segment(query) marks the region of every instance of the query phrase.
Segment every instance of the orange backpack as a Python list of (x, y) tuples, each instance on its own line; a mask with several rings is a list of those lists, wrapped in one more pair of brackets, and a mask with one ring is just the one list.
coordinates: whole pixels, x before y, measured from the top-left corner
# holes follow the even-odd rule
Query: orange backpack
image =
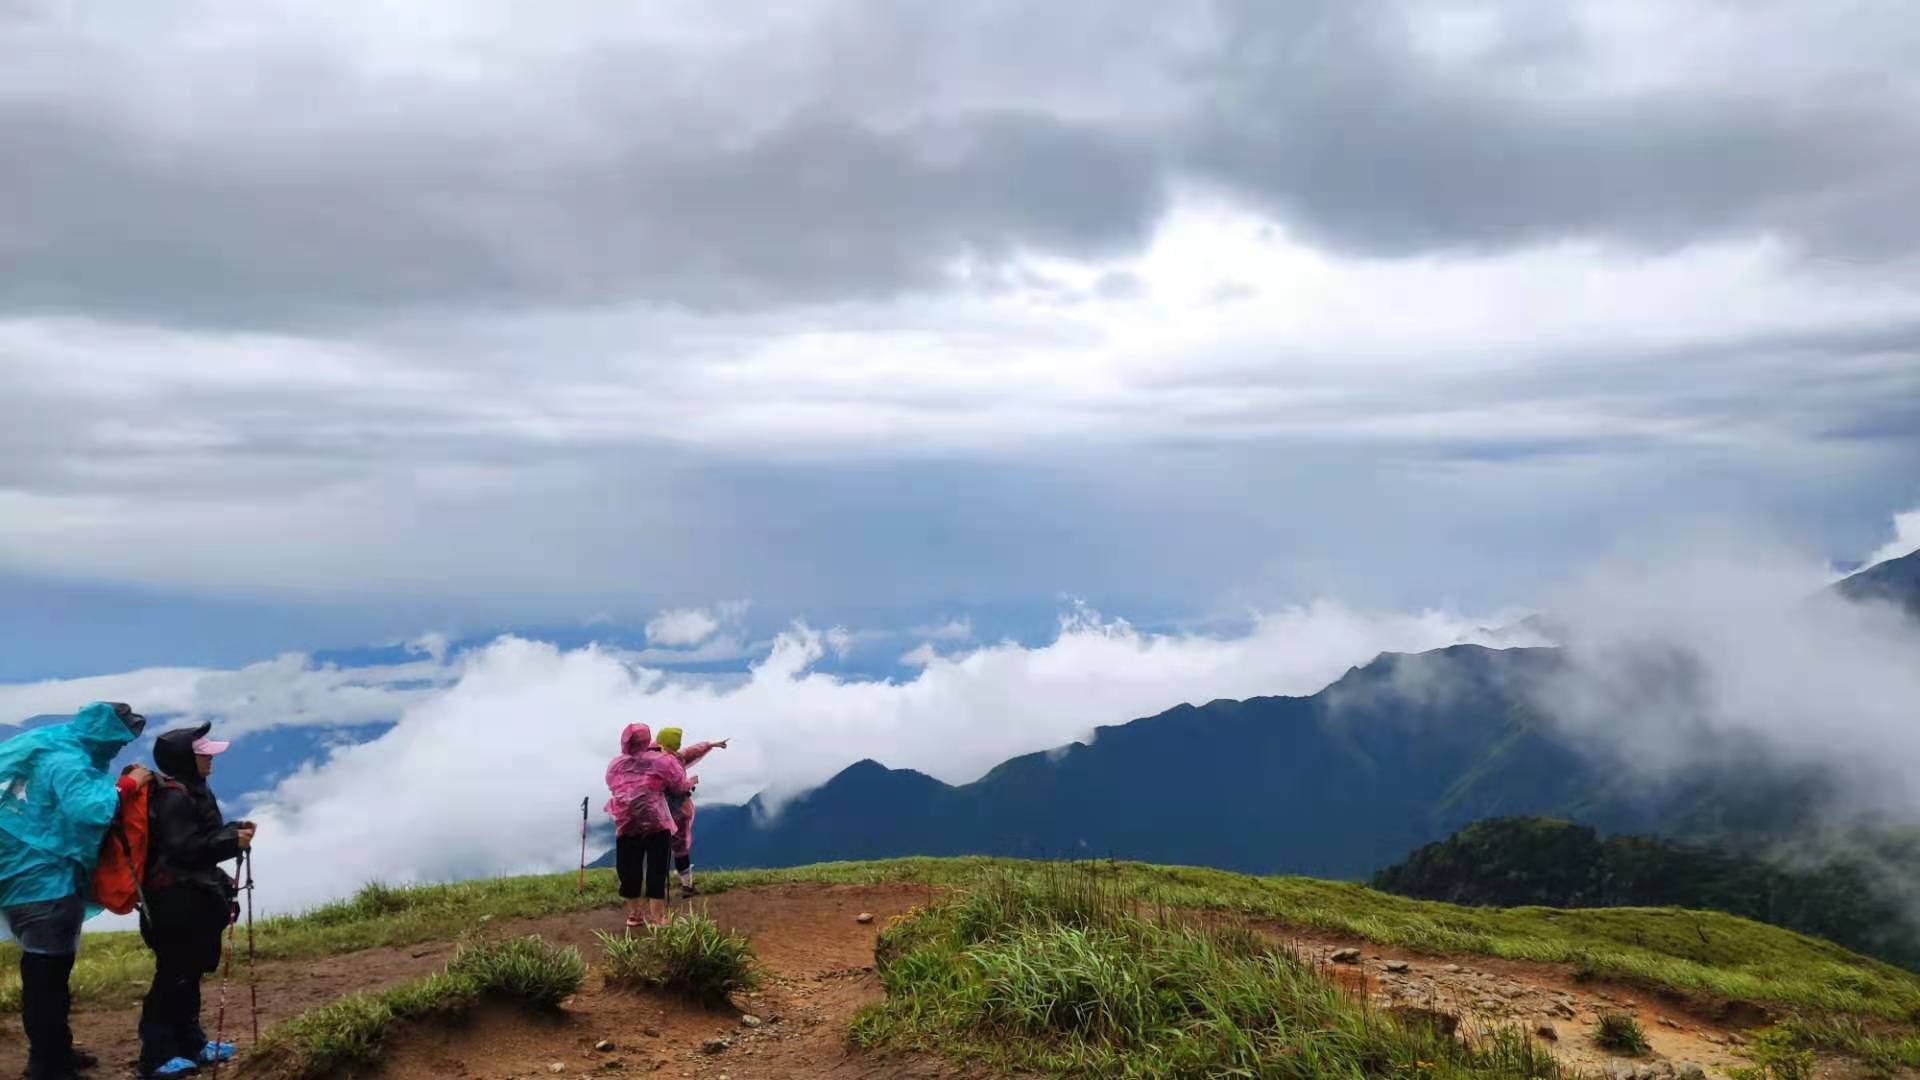
[(108, 910), (123, 915), (144, 908), (143, 883), (149, 839), (148, 798), (151, 786), (141, 786), (122, 799), (101, 846), (98, 863), (92, 881), (92, 894), (95, 901)]

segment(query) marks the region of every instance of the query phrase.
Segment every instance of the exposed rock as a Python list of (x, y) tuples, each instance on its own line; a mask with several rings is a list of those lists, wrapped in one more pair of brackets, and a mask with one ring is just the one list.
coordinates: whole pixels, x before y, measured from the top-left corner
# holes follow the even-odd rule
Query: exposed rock
[(566, 1064), (556, 1061), (549, 1064), (547, 1068), (550, 1073), (557, 1074), (566, 1072)]
[(1406, 961), (1397, 960), (1386, 963), (1385, 970), (1391, 973), (1398, 974), (1406, 974), (1410, 969), (1410, 964)]
[(1454, 964), (1448, 964), (1443, 967), (1443, 971), (1450, 974), (1461, 974), (1464, 970), (1460, 965)]
[(1559, 1038), (1555, 1025), (1549, 1021), (1541, 1021), (1534, 1027), (1534, 1034), (1541, 1039), (1552, 1042), (1557, 1042)]
[(1459, 1016), (1433, 1009), (1414, 1006), (1395, 1006), (1385, 1010), (1389, 1016), (1403, 1025), (1412, 1028), (1422, 1027), (1429, 1028), (1444, 1036), (1453, 1036), (1459, 1027)]
[(1360, 950), (1353, 948), (1344, 948), (1332, 952), (1328, 958), (1332, 963), (1349, 964), (1357, 963), (1362, 959)]
[(856, 922), (863, 925), (870, 924), (874, 921), (875, 917), (871, 912), (862, 912), (856, 916)]
[(740, 1019), (741, 1026), (750, 1029), (759, 1028), (763, 1023), (762, 1018), (749, 1014), (743, 1015)]
[(706, 1041), (702, 1047), (702, 1051), (707, 1054), (712, 1055), (723, 1053), (732, 1047), (730, 1040), (723, 1038), (714, 1038)]
[(1666, 1017), (1662, 1016), (1657, 1018), (1657, 1022), (1662, 1025), (1675, 1030), (1684, 1030), (1680, 1024)]
[(596, 1051), (604, 1053), (614, 1051), (615, 1045), (611, 1040), (603, 1039), (593, 1044)]
[(1682, 1061), (1677, 1064), (1675, 1074), (1679, 1080), (1706, 1080), (1706, 1071), (1701, 1065), (1688, 1061)]
[(1570, 1003), (1563, 1001), (1556, 1001), (1550, 1007), (1550, 1012), (1554, 1015), (1567, 1020), (1574, 1020), (1577, 1016), (1577, 1012)]

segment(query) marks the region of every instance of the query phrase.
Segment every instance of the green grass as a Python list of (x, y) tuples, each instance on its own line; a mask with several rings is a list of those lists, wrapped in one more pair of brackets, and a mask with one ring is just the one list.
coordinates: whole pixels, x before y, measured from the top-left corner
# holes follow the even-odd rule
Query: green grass
[(666, 925), (648, 932), (621, 934), (597, 934), (606, 956), (605, 977), (610, 985), (664, 989), (684, 994), (711, 1006), (723, 1004), (733, 992), (754, 989), (762, 982), (759, 965), (747, 937), (737, 932), (722, 931), (714, 921), (702, 914), (679, 914)]
[[(1818, 940), (1732, 916), (1667, 909), (1467, 908), (1395, 897), (1359, 885), (1290, 877), (1262, 878), (1202, 869), (1101, 862), (1102, 885), (1150, 907), (1221, 911), (1249, 919), (1330, 931), (1433, 954), (1478, 954), (1525, 961), (1574, 964), (1582, 973), (1699, 995), (1792, 1006), (1838, 1014), (1906, 1019), (1920, 1014), (1920, 977)], [(618, 906), (612, 872), (592, 871), (585, 893), (577, 893), (574, 874), (511, 878), (400, 889), (376, 885), (300, 916), (263, 921), (257, 929), (258, 956), (265, 961), (305, 959), (369, 948), (450, 939), (482, 923)], [(910, 858), (861, 863), (831, 863), (786, 870), (707, 873), (701, 888), (711, 894), (741, 887), (794, 882), (959, 886), (996, 872), (1028, 877), (1049, 873), (1047, 864), (1009, 860)], [(139, 997), (151, 975), (151, 957), (136, 934), (88, 934), (73, 978), (76, 1000), (125, 1001)], [(17, 983), (11, 975), (0, 986), (0, 1009), (17, 1009)], [(0, 971), (16, 970), (10, 944), (0, 951)]]
[(354, 993), (277, 1025), (263, 1036), (259, 1047), (247, 1055), (248, 1071), (280, 1080), (316, 1080), (378, 1063), (386, 1039), (398, 1023), (459, 1016), (484, 999), (504, 1000), (549, 1010), (579, 989), (586, 967), (576, 949), (555, 947), (534, 936), (505, 942), (463, 946), (443, 971), (381, 993)]
[(1610, 1052), (1628, 1056), (1644, 1056), (1650, 1052), (1651, 1047), (1641, 1026), (1630, 1013), (1608, 1013), (1599, 1017), (1592, 1034), (1595, 1044)]
[(1893, 1076), (1904, 1070), (1920, 1069), (1920, 1036), (1910, 1031), (1892, 1030), (1885, 1025), (1872, 1025), (1856, 1017), (1823, 1016), (1819, 1017), (1794, 1016), (1785, 1019), (1766, 1031), (1756, 1034), (1750, 1044), (1762, 1047), (1761, 1058), (1780, 1058), (1779, 1048), (1802, 1053), (1815, 1050), (1841, 1054), (1859, 1061), (1876, 1075)]
[(1800, 1038), (1789, 1028), (1778, 1026), (1757, 1033), (1747, 1046), (1746, 1053), (1753, 1064), (1728, 1070), (1734, 1080), (1809, 1080), (1814, 1075), (1815, 1055), (1811, 1046), (1801, 1044)]
[(1501, 1030), (1456, 1037), (1421, 1023), (1402, 1024), (1357, 1002), (1300, 956), (1243, 927), (1188, 923), (1173, 911), (1144, 916), (1126, 892), (1011, 874), (979, 885), (957, 898), (899, 920), (884, 931), (875, 952), (887, 999), (856, 1014), (852, 1035), (861, 1047), (910, 1049), (1065, 1076), (1146, 1077), (1417, 1077), (1516, 1080), (1567, 1076), (1546, 1051), (1515, 1031)]

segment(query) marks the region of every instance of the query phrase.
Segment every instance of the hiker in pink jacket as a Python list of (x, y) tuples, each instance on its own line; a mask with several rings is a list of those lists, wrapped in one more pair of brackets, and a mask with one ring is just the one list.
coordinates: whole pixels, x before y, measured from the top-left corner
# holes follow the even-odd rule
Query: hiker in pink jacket
[[(690, 794), (683, 798), (668, 797), (668, 802), (676, 827), (672, 848), (675, 869), (678, 875), (682, 898), (697, 895), (691, 872), (692, 826), (695, 808)], [(658, 732), (658, 745), (676, 756), (684, 768), (690, 768), (715, 749), (726, 749), (731, 739), (714, 742), (701, 742), (682, 748), (683, 731), (676, 727), (667, 727)], [(690, 777), (689, 786), (697, 786), (698, 777)]]
[(627, 926), (657, 925), (666, 921), (666, 880), (676, 826), (667, 801), (669, 796), (682, 797), (692, 791), (680, 761), (653, 742), (651, 730), (645, 723), (628, 724), (621, 736), (621, 754), (610, 762), (605, 777), (612, 796), (604, 807), (616, 823), (616, 863), (621, 895), (627, 902)]

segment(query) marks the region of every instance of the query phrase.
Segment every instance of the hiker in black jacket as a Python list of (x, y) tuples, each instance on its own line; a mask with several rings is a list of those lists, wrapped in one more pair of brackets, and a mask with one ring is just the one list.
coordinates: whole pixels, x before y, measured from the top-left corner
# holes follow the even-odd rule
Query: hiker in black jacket
[(153, 760), (164, 777), (149, 796), (150, 829), (145, 878), (147, 917), (142, 920), (142, 936), (155, 955), (156, 972), (143, 1006), (139, 1030), (142, 1046), (140, 1069), (142, 1076), (173, 1077), (194, 1073), (199, 1066), (231, 1058), (233, 1045), (210, 1041), (200, 1023), (201, 977), (218, 969), (222, 953), (222, 935), (234, 916), (235, 882), (219, 865), (250, 849), (254, 828), (250, 822), (224, 822), (218, 802), (206, 782), (216, 756), (230, 744), (209, 739), (210, 724), (167, 731), (156, 740)]

